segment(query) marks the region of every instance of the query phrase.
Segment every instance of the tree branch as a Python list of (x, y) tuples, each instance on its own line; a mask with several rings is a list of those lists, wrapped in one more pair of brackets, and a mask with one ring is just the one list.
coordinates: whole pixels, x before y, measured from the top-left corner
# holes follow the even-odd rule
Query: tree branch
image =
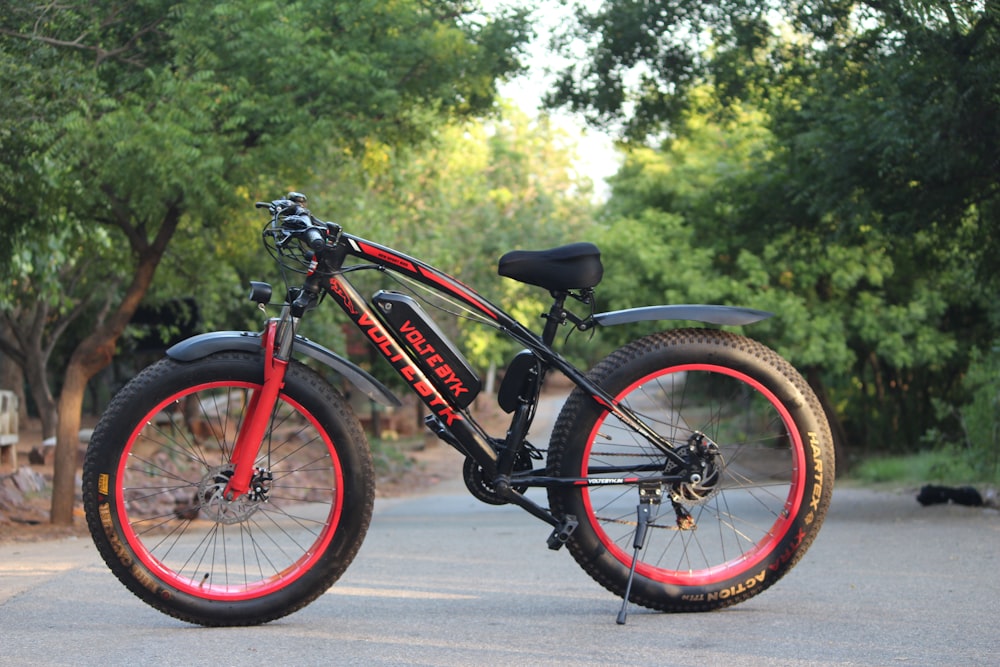
[(82, 41), (88, 36), (87, 32), (82, 33), (75, 39), (70, 41), (42, 35), (35, 31), (30, 34), (23, 33), (3, 28), (0, 28), (0, 35), (28, 41), (37, 41), (57, 48), (72, 49), (91, 53), (95, 55), (95, 65), (99, 66), (106, 60), (116, 60), (122, 63), (142, 68), (146, 65), (141, 58), (123, 57), (129, 52), (134, 50), (137, 43), (141, 38), (155, 31), (163, 19), (159, 18), (147, 25), (142, 27), (122, 45), (113, 49), (106, 49), (99, 46), (86, 44)]
[[(45, 343), (42, 352), (47, 360), (51, 355), (66, 329), (78, 318), (83, 315), (90, 306), (93, 300), (93, 294), (91, 297), (82, 299), (66, 314), (58, 318), (51, 324), (47, 343)], [(110, 294), (115, 290), (108, 290), (107, 293)]]
[(12, 360), (20, 367), (23, 368), (25, 360), (25, 356), (23, 351), (19, 346), (11, 343), (11, 339), (16, 339), (15, 329), (8, 315), (4, 314), (4, 326), (0, 333), (0, 352)]
[(149, 245), (149, 240), (140, 232), (138, 227), (130, 224), (131, 216), (126, 202), (116, 196), (113, 186), (105, 183), (101, 185), (100, 189), (111, 203), (113, 215), (109, 218), (102, 218), (102, 221), (121, 230), (128, 240), (129, 245), (136, 254), (140, 256), (145, 253)]

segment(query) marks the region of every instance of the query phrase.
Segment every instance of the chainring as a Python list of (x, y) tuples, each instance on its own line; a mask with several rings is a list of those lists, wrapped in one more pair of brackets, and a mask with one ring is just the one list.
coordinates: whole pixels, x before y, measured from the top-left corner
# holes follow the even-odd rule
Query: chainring
[[(493, 505), (500, 505), (509, 504), (507, 500), (497, 494), (492, 480), (487, 479), (482, 467), (470, 457), (466, 457), (463, 466), (463, 478), (468, 489), (472, 495), (482, 502)], [(513, 468), (514, 472), (523, 472), (530, 471), (533, 467), (532, 456), (526, 449), (522, 449), (515, 459)], [(523, 493), (528, 487), (516, 484), (511, 487), (519, 493)]]

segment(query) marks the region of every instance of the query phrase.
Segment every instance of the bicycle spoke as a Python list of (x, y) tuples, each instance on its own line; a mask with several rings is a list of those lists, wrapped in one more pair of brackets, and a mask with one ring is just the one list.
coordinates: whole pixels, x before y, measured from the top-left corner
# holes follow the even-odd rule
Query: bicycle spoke
[[(249, 404), (249, 387), (237, 391), (229, 385), (215, 389), (210, 386), (175, 399), (169, 406), (171, 429), (158, 424), (169, 420), (157, 413), (133, 440), (132, 450), (122, 471), (124, 507), (137, 546), (162, 569), (173, 574), (179, 584), (225, 597), (295, 574), (299, 562), (308, 557), (330, 529), (337, 493), (337, 470), (331, 447), (320, 431), (293, 406), (278, 401), (257, 464), (271, 473), (266, 483), (266, 494), (259, 498), (247, 496), (228, 502), (220, 494), (233, 468), (229, 462), (230, 442), (243, 420), (242, 409)], [(197, 406), (187, 421), (176, 418), (181, 406)], [(200, 438), (195, 436), (192, 424), (205, 423)]]

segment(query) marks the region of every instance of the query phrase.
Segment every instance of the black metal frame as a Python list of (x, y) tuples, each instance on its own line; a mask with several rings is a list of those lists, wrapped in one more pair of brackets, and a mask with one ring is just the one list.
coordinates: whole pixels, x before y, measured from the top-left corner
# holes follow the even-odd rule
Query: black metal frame
[[(312, 250), (304, 256), (309, 266), (302, 288), (289, 291), (292, 296), (278, 327), (277, 346), (291, 333), (292, 341), (300, 318), (317, 303), (322, 293), (333, 299), (428, 408), (427, 425), (441, 438), (478, 464), (498, 495), (556, 528), (557, 545), (569, 537), (567, 523), (516, 490), (528, 487), (576, 486), (655, 483), (662, 484), (697, 481), (697, 467), (689, 467), (686, 449), (664, 439), (626, 406), (621, 404), (552, 348), (559, 326), (567, 322), (583, 330), (595, 325), (594, 318), (581, 319), (564, 307), (568, 296), (590, 304), (592, 291), (552, 291), (553, 301), (540, 337), (479, 293), (437, 268), (387, 247), (345, 232), (328, 222), (325, 226), (311, 225), (299, 233)], [(397, 332), (385, 320), (376, 306), (358, 292), (347, 276), (357, 270), (374, 270), (398, 273), (464, 305), (524, 347), (537, 359), (536, 369), (526, 374), (517, 390), (510, 425), (504, 438), (492, 438), (466, 409), (434, 383)], [(646, 470), (628, 469), (632, 472), (650, 472), (650, 476), (625, 478), (605, 476), (621, 470), (610, 468), (598, 470), (586, 477), (558, 477), (527, 471), (515, 471), (515, 464), (525, 445), (525, 438), (534, 417), (544, 377), (551, 368), (560, 371), (598, 403), (660, 450), (666, 459), (663, 466)], [(361, 260), (361, 264), (344, 265), (348, 257)]]

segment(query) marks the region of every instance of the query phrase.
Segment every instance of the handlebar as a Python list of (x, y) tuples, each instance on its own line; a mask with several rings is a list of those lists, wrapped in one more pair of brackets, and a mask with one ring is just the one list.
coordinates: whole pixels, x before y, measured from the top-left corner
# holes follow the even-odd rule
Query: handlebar
[[(341, 228), (334, 223), (322, 221), (314, 217), (304, 205), (307, 199), (305, 195), (292, 191), (284, 198), (266, 202), (256, 202), (255, 208), (266, 208), (272, 216), (271, 224), (264, 232), (266, 245), (273, 244), (273, 249), (280, 255), (291, 255), (299, 263), (336, 246), (340, 238)], [(303, 256), (295, 249), (300, 244), (309, 250), (308, 256)]]
[(313, 251), (318, 251), (322, 249), (326, 246), (326, 242), (324, 234), (317, 229), (312, 227), (308, 228), (304, 232), (306, 243)]

